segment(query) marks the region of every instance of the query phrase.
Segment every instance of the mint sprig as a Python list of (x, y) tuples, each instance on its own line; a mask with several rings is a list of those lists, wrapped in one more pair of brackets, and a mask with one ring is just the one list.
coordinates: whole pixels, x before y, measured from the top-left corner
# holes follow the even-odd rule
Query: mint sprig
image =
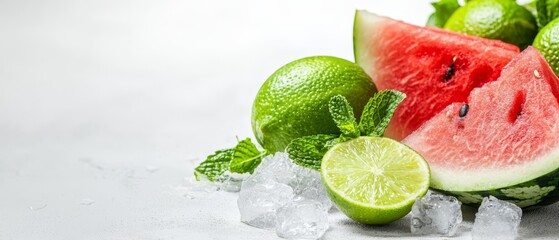
[(197, 180), (201, 180), (200, 179), (205, 176), (209, 181), (214, 181), (222, 174), (229, 169), (229, 166), (234, 154), (234, 149), (233, 148), (229, 149), (217, 150), (214, 154), (208, 156), (205, 161), (199, 164), (195, 169), (194, 174)]
[(360, 136), (360, 130), (355, 118), (353, 110), (346, 98), (340, 95), (337, 95), (332, 97), (329, 101), (329, 110), (332, 117), (337, 126), (340, 130), (343, 137), (350, 138), (354, 138)]
[(229, 172), (242, 173), (253, 173), (254, 169), (259, 165), (262, 159), (265, 154), (265, 151), (259, 151), (255, 145), (251, 141), (249, 137), (244, 140), (239, 142), (235, 148), (234, 147), (234, 152), (233, 157), (230, 164)]
[(393, 116), (394, 113), (398, 105), (403, 101), (406, 96), (405, 94), (395, 90), (387, 90), (378, 93), (373, 96), (368, 102), (365, 107), (360, 121), (360, 126), (361, 130), (365, 136), (383, 136), (385, 130)]
[(556, 18), (559, 17), (559, 0), (537, 0), (536, 4), (537, 14), (537, 18), (536, 18), (538, 26), (540, 29)]
[(322, 159), (325, 153), (334, 145), (362, 135), (367, 136), (383, 136), (384, 132), (390, 121), (398, 105), (403, 101), (406, 96), (405, 94), (395, 90), (386, 90), (376, 93), (368, 102), (363, 111), (359, 124), (355, 121), (354, 113), (346, 98), (340, 95), (332, 97), (329, 102), (329, 110), (334, 121), (342, 133), (339, 137), (321, 134), (308, 136), (295, 139), (287, 146), (286, 150), (293, 162), (299, 165), (319, 171)]
[(203, 177), (207, 178), (210, 181), (216, 181), (225, 171), (229, 171), (233, 173), (252, 173), (254, 170), (260, 163), (262, 159), (266, 154), (266, 152), (258, 150), (256, 146), (252, 142), (249, 137), (244, 140), (239, 141), (234, 148), (219, 150), (213, 154), (208, 156), (206, 159), (195, 168), (194, 174), (197, 180), (199, 180)]

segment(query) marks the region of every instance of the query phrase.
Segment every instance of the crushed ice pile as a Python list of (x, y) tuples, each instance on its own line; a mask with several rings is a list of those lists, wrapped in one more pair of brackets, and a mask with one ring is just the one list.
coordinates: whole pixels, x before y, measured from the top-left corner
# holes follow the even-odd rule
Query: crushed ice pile
[(413, 234), (423, 235), (436, 234), (447, 236), (451, 236), (455, 235), (462, 220), (461, 204), (459, 200), (454, 197), (438, 194), (430, 191), (422, 198), (417, 200), (412, 207), (410, 228)]
[(522, 215), (522, 210), (517, 206), (508, 202), (500, 200), (492, 196), (490, 196), (483, 199), (482, 203), (477, 212), (476, 215), (472, 231), (472, 239), (516, 239), (518, 236), (518, 229)]
[[(197, 181), (192, 177), (186, 184), (186, 197), (193, 199), (218, 190), (233, 192), (239, 192), (239, 197), (237, 202), (242, 222), (258, 228), (275, 229), (278, 236), (289, 239), (320, 239), (329, 227), (328, 218), (328, 212), (332, 207), (332, 203), (326, 193), (319, 172), (293, 164), (287, 153), (279, 152), (274, 155), (270, 155), (264, 158), (252, 175), (226, 172), (214, 183), (207, 181)], [(455, 235), (462, 221), (461, 203), (455, 197), (444, 195), (429, 191), (425, 196), (417, 200), (412, 207), (410, 229), (412, 234), (419, 235), (436, 235), (450, 237)], [(476, 214), (471, 234), (473, 240), (482, 239), (518, 239), (518, 230), (522, 215), (522, 210), (514, 204), (490, 196), (484, 199)]]
[(286, 153), (279, 152), (274, 155), (265, 157), (252, 175), (242, 181), (239, 197), (237, 202), (241, 216), (241, 221), (249, 225), (260, 228), (276, 229), (278, 236), (290, 239), (318, 239), (328, 230), (328, 210), (333, 206), (322, 184), (319, 172), (293, 164)]

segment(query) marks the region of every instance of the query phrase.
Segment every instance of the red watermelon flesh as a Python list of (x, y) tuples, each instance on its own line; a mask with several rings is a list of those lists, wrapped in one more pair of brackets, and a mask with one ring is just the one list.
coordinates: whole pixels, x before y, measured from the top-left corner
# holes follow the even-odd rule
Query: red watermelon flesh
[(500, 188), (532, 180), (559, 169), (559, 81), (545, 60), (535, 48), (528, 47), (504, 68), (499, 79), (472, 91), (465, 102), (451, 104), (428, 121), (416, 131), (402, 141), (417, 151), (429, 162), (432, 174), (431, 187), (447, 191), (476, 191)]
[(395, 89), (407, 94), (407, 98), (402, 102), (396, 111), (384, 135), (399, 141), (415, 130), (434, 115), (453, 102), (462, 102), (466, 100), (470, 91), (498, 78), (502, 69), (519, 51), (518, 47), (499, 41), (469, 36), (436, 28), (414, 26), (403, 22), (380, 16), (364, 11), (356, 11), (354, 27), (354, 48), (356, 61), (372, 78), (378, 90)]

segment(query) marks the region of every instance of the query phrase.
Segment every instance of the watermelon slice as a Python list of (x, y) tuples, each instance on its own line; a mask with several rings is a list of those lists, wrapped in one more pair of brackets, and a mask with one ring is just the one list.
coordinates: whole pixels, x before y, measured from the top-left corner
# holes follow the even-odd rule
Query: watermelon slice
[(520, 52), (516, 46), (494, 40), (485, 39), (447, 31), (442, 29), (416, 26), (376, 15), (365, 11), (357, 11), (355, 16), (354, 29), (354, 49), (356, 62), (370, 75), (379, 90), (395, 89), (407, 94), (407, 98), (403, 101), (396, 111), (386, 131), (385, 136), (400, 140), (415, 130), (434, 115), (453, 102), (460, 102), (465, 101), (470, 91), (498, 78), (503, 67)]
[(431, 173), (431, 187), (455, 195), (466, 204), (478, 204), (484, 196), (492, 195), (524, 207), (549, 204), (559, 200), (559, 111), (559, 81), (545, 60), (535, 48), (528, 47), (504, 68), (499, 79), (472, 91), (465, 102), (451, 104), (428, 121), (416, 131), (402, 141), (423, 155), (430, 165)]

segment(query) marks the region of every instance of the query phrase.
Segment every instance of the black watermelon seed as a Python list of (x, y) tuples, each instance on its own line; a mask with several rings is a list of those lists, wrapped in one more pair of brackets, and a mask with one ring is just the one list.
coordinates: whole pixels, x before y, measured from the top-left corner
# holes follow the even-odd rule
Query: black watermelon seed
[(465, 117), (467, 114), (469, 109), (469, 105), (467, 104), (465, 104), (461, 106), (459, 112), (459, 117)]
[(443, 80), (444, 78), (444, 82), (449, 82), (447, 81), (451, 80), (455, 73), (455, 65), (453, 62), (448, 68), (445, 74)]

